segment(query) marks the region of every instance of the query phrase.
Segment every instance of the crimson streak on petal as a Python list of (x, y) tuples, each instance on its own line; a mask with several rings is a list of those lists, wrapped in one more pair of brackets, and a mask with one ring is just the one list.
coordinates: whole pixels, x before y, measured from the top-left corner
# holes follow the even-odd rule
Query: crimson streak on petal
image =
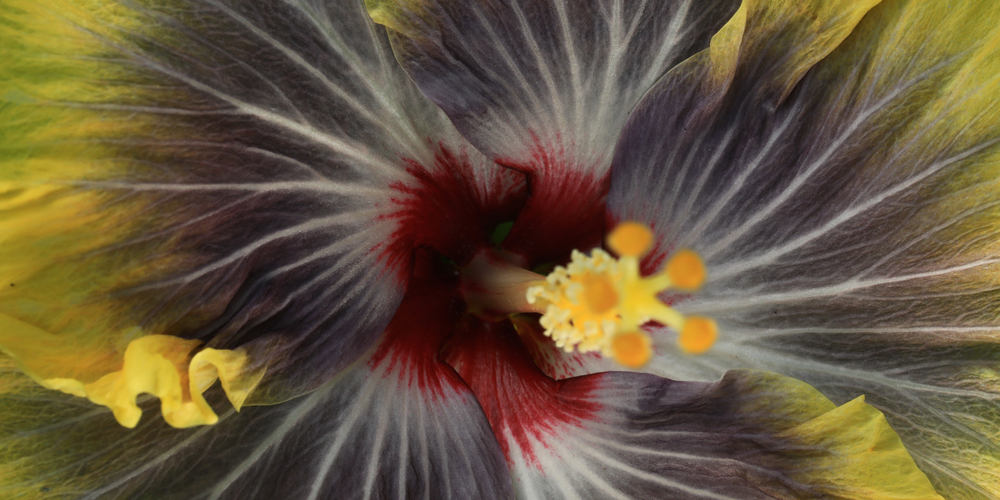
[(447, 266), (429, 256), (430, 252), (418, 251), (412, 285), (377, 348), (367, 362), (351, 370), (299, 404), (292, 403), (284, 420), (271, 420), (270, 437), (253, 451), (264, 460), (248, 459), (231, 470), (216, 488), (222, 498), (339, 498), (420, 498), (424, 499), (453, 498), (511, 499), (508, 471), (489, 426), (472, 394), (458, 375), (435, 354), (465, 310), (451, 278), (444, 271)]
[(526, 190), (524, 174), (497, 166), (475, 151), (462, 150), (456, 152), (439, 143), (435, 156), (435, 165), (431, 169), (412, 159), (404, 159), (408, 171), (416, 181), (411, 183), (399, 182), (389, 185), (397, 194), (390, 199), (394, 211), (383, 218), (398, 220), (397, 228), (388, 242), (375, 248), (389, 264), (398, 264), (411, 257), (413, 247), (426, 246), (459, 263), (467, 263), (480, 248), (490, 244), (490, 235), (494, 227), (502, 222), (513, 220), (523, 206)]
[(527, 257), (530, 265), (555, 262), (562, 263), (568, 260), (571, 249), (587, 249), (600, 246), (602, 240), (606, 198), (609, 188), (609, 175), (593, 168), (583, 168), (575, 163), (567, 150), (557, 145), (543, 144), (536, 137), (528, 160), (522, 163), (498, 158), (497, 163), (519, 171), (529, 172), (528, 189), (530, 195), (504, 244), (505, 249)]
[(420, 390), (430, 398), (439, 398), (447, 390), (465, 389), (465, 385), (459, 377), (439, 359), (438, 350), (465, 311), (464, 303), (458, 293), (455, 279), (449, 276), (447, 266), (434, 259), (431, 252), (418, 249), (416, 259), (412, 286), (386, 331), (378, 347), (369, 359), (367, 365), (372, 371), (384, 370), (384, 377), (403, 375), (400, 381), (406, 388)]
[[(479, 406), (459, 376), (435, 355), (441, 339), (451, 331), (463, 309), (448, 275), (432, 267), (441, 263), (419, 251), (412, 286), (371, 357), (353, 365), (312, 393), (278, 405), (245, 407), (241, 412), (221, 412), (218, 424), (187, 429), (172, 429), (160, 419), (143, 418), (135, 430), (122, 428), (103, 410), (97, 410), (72, 396), (45, 390), (0, 360), (0, 438), (5, 462), (23, 473), (21, 481), (9, 480), (0, 485), (0, 498), (29, 498), (44, 487), (50, 491), (44, 498), (109, 498), (181, 500), (308, 499), (511, 499), (511, 482), (503, 455)], [(218, 409), (222, 394), (214, 388), (207, 393), (210, 400)]]
[(575, 498), (586, 500), (613, 498), (705, 498), (737, 500), (785, 498), (877, 498), (936, 499), (925, 477), (919, 472), (880, 413), (859, 399), (839, 408), (805, 383), (762, 372), (729, 372), (718, 382), (680, 382), (641, 373), (610, 372), (555, 381), (539, 371), (509, 322), (488, 323), (465, 315), (443, 351), (443, 357), (460, 374), (479, 401), (506, 458), (518, 498)]
[[(577, 379), (571, 384), (549, 378), (537, 368), (509, 322), (485, 322), (467, 315), (459, 325), (443, 353), (444, 358), (463, 378), (479, 401), (509, 463), (514, 459), (513, 454), (523, 455), (528, 462), (533, 462), (537, 444), (546, 442), (557, 427), (578, 425), (583, 421), (592, 419), (601, 406), (588, 396), (593, 387), (586, 381), (594, 378)], [(510, 449), (515, 442), (519, 450)]]

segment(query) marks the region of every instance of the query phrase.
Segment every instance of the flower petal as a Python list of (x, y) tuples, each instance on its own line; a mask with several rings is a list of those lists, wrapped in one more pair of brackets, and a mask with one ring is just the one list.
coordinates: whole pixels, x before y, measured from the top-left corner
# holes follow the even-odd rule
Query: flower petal
[[(497, 0), (470, 2), (447, 0), (366, 0), (374, 20), (389, 27), (396, 55), (422, 90), (449, 115), (466, 137), (487, 155), (526, 171), (563, 167), (601, 177), (609, 165), (611, 150), (630, 109), (656, 80), (672, 66), (707, 45), (708, 39), (734, 11), (736, 3), (726, 0), (630, 3), (605, 0), (536, 2), (519, 0)], [(539, 155), (539, 149), (558, 156), (565, 165), (554, 165)]]
[(525, 346), (535, 365), (547, 376), (553, 379), (558, 380), (594, 373), (624, 370), (626, 369), (609, 357), (604, 357), (598, 352), (592, 352), (582, 353), (575, 350), (568, 352), (557, 346), (551, 338), (546, 336), (536, 316), (520, 315), (511, 319), (520, 339)]
[[(936, 2), (893, 1), (874, 7), (841, 44), (832, 46), (843, 35), (821, 37), (823, 50), (802, 42), (796, 27), (817, 25), (814, 16), (780, 18), (772, 25), (747, 17), (724, 28), (710, 49), (669, 73), (632, 115), (616, 152), (609, 206), (615, 218), (648, 221), (660, 236), (654, 264), (675, 247), (695, 248), (706, 261), (709, 281), (696, 296), (678, 299), (678, 311), (712, 317), (719, 323), (719, 342), (706, 356), (688, 357), (671, 348), (673, 333), (660, 331), (661, 358), (650, 367), (653, 372), (675, 378), (712, 380), (733, 367), (761, 368), (800, 378), (840, 404), (863, 394), (886, 417), (935, 486), (950, 499), (1000, 496), (1000, 388), (997, 384), (997, 290), (1000, 190), (1000, 49), (1000, 6), (993, 2)], [(807, 63), (794, 72), (786, 67), (801, 58)], [(739, 31), (742, 37), (725, 38), (722, 34)]]
[(39, 388), (0, 358), (0, 498), (164, 498), (190, 500), (266, 498), (324, 499), (437, 499), (448, 498), (511, 499), (510, 479), (501, 452), (478, 403), (452, 369), (432, 356), (438, 342), (453, 326), (450, 298), (433, 290), (419, 289), (415, 300), (405, 299), (379, 350), (309, 395), (279, 405), (244, 408), (238, 415), (230, 409), (215, 426), (179, 430), (168, 427), (158, 419), (146, 419), (133, 431), (116, 426), (108, 411), (80, 404), (80, 400)]
[(438, 158), (447, 149), (485, 177), (497, 168), (464, 142), (442, 112), (422, 96), (394, 60), (383, 28), (372, 24), (361, 4), (348, 0), (329, 2), (173, 2), (169, 6), (95, 2), (28, 2), (5, 0), (0, 9), (0, 59), (5, 61), (0, 72), (0, 313), (59, 336), (68, 348), (92, 354), (63, 375), (87, 383), (121, 367), (124, 349), (137, 336), (163, 334), (206, 341), (210, 348), (245, 349), (252, 368), (267, 370), (250, 403), (279, 401), (319, 386), (370, 348), (391, 317), (405, 289), (414, 242), (397, 213), (422, 176), (450, 168)]
[(480, 401), (506, 455), (518, 497), (534, 499), (561, 498), (706, 498), (719, 499), (791, 498), (940, 499), (879, 412), (859, 399), (838, 407), (806, 384), (781, 376), (759, 372), (729, 372), (719, 383), (677, 382), (650, 375), (615, 372), (573, 378), (557, 382), (540, 373), (509, 325), (485, 324), (455, 340), (446, 357), (464, 379)]
[(421, 90), (445, 111), (468, 140), (496, 162), (531, 174), (531, 195), (503, 247), (530, 259), (529, 265), (564, 261), (572, 248), (590, 248), (599, 244), (604, 221), (604, 200), (612, 149), (628, 113), (648, 88), (667, 70), (706, 45), (709, 38), (735, 10), (736, 0), (684, 0), (673, 2), (623, 2), (607, 0), (561, 0), (544, 2), (517, 0), (459, 1), (449, 0), (365, 0), (374, 20), (388, 27), (396, 55)]

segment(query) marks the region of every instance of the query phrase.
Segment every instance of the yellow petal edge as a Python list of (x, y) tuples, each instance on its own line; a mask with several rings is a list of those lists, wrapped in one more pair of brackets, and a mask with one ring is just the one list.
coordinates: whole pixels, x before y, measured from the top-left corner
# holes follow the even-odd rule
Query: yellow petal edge
[(916, 465), (898, 436), (892, 429), (880, 411), (866, 403), (863, 395), (855, 399), (785, 432), (780, 435), (796, 441), (805, 448), (824, 450), (828, 458), (817, 460), (815, 470), (805, 476), (806, 480), (827, 485), (824, 492), (836, 498), (863, 498), (873, 500), (944, 500), (935, 490), (928, 479)]
[[(247, 371), (247, 354), (241, 350), (224, 350), (205, 348), (191, 355), (202, 343), (197, 340), (188, 340), (166, 335), (145, 335), (129, 342), (122, 356), (115, 353), (94, 354), (82, 351), (73, 360), (65, 356), (67, 340), (0, 312), (0, 350), (14, 359), (22, 370), (44, 387), (87, 399), (112, 410), (116, 420), (124, 427), (135, 428), (143, 412), (135, 402), (140, 393), (159, 397), (164, 420), (173, 427), (182, 428), (217, 423), (218, 417), (202, 395), (218, 378), (231, 404), (238, 412), (263, 375), (263, 370)], [(68, 374), (87, 372), (79, 367), (83, 364), (119, 367), (91, 381), (76, 378), (55, 376), (60, 372)], [(48, 353), (54, 353), (64, 363), (55, 364)]]
[(881, 411), (865, 402), (863, 395), (838, 406), (815, 388), (799, 380), (773, 373), (750, 370), (737, 370), (727, 373), (725, 378), (744, 381), (747, 385), (739, 390), (749, 397), (741, 401), (739, 412), (746, 420), (760, 422), (772, 431), (781, 445), (783, 465), (778, 465), (797, 483), (810, 486), (810, 498), (874, 500), (944, 500), (924, 472), (920, 470), (898, 435), (892, 428)]

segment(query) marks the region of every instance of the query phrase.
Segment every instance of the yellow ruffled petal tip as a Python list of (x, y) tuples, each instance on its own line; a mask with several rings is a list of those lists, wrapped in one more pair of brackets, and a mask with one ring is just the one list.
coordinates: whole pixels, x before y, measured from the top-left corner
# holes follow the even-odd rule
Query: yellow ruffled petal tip
[(173, 427), (180, 428), (215, 424), (219, 419), (202, 395), (217, 379), (221, 380), (223, 389), (237, 412), (262, 377), (263, 372), (245, 373), (247, 357), (242, 351), (205, 348), (191, 356), (191, 354), (202, 342), (163, 335), (149, 335), (130, 342), (125, 351), (122, 369), (108, 374), (91, 383), (83, 383), (77, 380), (53, 378), (43, 380), (42, 385), (48, 388), (87, 398), (93, 403), (108, 407), (122, 426), (134, 429), (143, 413), (136, 403), (137, 396), (144, 393), (159, 397), (164, 420)]
[(590, 352), (598, 351), (626, 367), (641, 368), (651, 359), (653, 351), (651, 338), (639, 328), (649, 321), (657, 321), (679, 332), (678, 343), (681, 350), (689, 354), (701, 354), (709, 350), (717, 338), (717, 328), (713, 320), (698, 317), (686, 318), (657, 298), (660, 293), (669, 289), (696, 291), (705, 281), (706, 271), (702, 260), (693, 250), (680, 250), (675, 253), (661, 272), (645, 277), (640, 275), (639, 260), (653, 248), (654, 235), (647, 226), (634, 222), (623, 222), (607, 238), (608, 247), (620, 256), (618, 260), (599, 248), (589, 256), (574, 250), (569, 265), (556, 267), (541, 284), (530, 287), (527, 292), (527, 303), (545, 308), (540, 323), (547, 335), (566, 351)]

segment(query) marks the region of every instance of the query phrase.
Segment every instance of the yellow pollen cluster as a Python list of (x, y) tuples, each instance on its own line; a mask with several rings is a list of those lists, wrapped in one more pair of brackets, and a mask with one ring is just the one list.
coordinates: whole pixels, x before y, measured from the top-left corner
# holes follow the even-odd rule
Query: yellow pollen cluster
[(608, 247), (621, 257), (616, 259), (602, 249), (595, 250), (588, 256), (575, 250), (567, 267), (558, 266), (542, 283), (527, 289), (527, 301), (531, 304), (544, 305), (545, 311), (540, 322), (546, 333), (560, 347), (567, 351), (591, 352), (598, 351), (625, 366), (637, 368), (646, 364), (652, 356), (652, 341), (639, 327), (648, 321), (655, 320), (679, 332), (678, 343), (681, 349), (690, 354), (704, 353), (712, 346), (717, 336), (717, 328), (713, 320), (699, 317), (685, 317), (659, 300), (658, 294), (670, 288), (694, 292), (705, 280), (705, 268), (699, 256), (691, 250), (682, 250), (675, 253), (661, 272), (647, 277), (641, 277), (638, 260), (652, 248), (653, 234), (645, 225), (627, 221), (619, 225), (608, 237)]

